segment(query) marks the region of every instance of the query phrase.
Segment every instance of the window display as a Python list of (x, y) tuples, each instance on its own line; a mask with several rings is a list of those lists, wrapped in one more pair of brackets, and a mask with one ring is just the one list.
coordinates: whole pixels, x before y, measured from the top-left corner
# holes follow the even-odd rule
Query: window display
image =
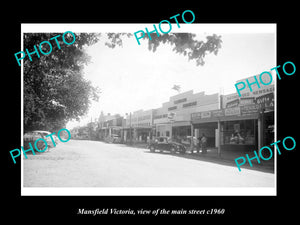
[(245, 120), (243, 121), (226, 121), (222, 123), (221, 128), (221, 144), (225, 144), (226, 145), (230, 144), (235, 145), (255, 145), (255, 120)]

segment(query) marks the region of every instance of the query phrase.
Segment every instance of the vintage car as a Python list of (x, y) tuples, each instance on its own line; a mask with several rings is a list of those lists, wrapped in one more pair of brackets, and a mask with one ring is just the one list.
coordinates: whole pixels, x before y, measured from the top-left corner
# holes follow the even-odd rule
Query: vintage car
[[(44, 137), (46, 136), (50, 134), (52, 134), (48, 131), (42, 131), (36, 130), (34, 131), (26, 132), (23, 137), (24, 139), (24, 147), (28, 149), (30, 147), (29, 144), (30, 142), (33, 147), (34, 145), (34, 144), (36, 140), (41, 138), (46, 140), (48, 149), (50, 147), (55, 147), (50, 137)], [(45, 147), (45, 143), (42, 141), (38, 141), (37, 144), (38, 149), (44, 149)], [(58, 138), (56, 135), (52, 135), (53, 138), (55, 143), (57, 144), (58, 142)]]
[(186, 147), (183, 145), (179, 143), (173, 141), (168, 137), (158, 137), (155, 141), (149, 144), (149, 148), (151, 152), (155, 152), (155, 150), (160, 150), (161, 152), (166, 151), (173, 153), (179, 152), (180, 153), (184, 154), (186, 151)]
[[(43, 136), (41, 134), (33, 132), (27, 132), (23, 135), (23, 139), (24, 143), (23, 145), (24, 149), (29, 149), (30, 147), (29, 143), (31, 143), (31, 144), (34, 149), (34, 142), (38, 139), (43, 138)], [(42, 141), (39, 141), (37, 144), (38, 149), (44, 149), (45, 145), (46, 144)]]
[(119, 136), (121, 135), (113, 134), (112, 135), (105, 138), (105, 142), (110, 143), (121, 143), (122, 141), (121, 137)]
[[(43, 136), (43, 140), (44, 138), (47, 142), (47, 145), (50, 147), (55, 147), (52, 141), (50, 136), (46, 137), (44, 137), (51, 134), (51, 132), (47, 131), (36, 130), (31, 132), (36, 133), (43, 135), (41, 136)], [(59, 141), (58, 137), (54, 134), (55, 135), (52, 135), (54, 141), (56, 145), (60, 142)]]

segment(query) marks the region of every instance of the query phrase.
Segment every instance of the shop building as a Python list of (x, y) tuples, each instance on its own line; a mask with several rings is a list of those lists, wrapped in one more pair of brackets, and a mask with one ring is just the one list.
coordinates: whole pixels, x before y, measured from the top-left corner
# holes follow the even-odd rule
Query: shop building
[[(236, 108), (240, 108), (240, 113), (237, 109), (236, 113), (237, 119), (232, 119), (236, 116), (230, 117), (228, 115), (227, 123), (225, 123), (224, 132), (230, 133), (232, 131), (237, 131), (242, 130), (244, 126), (244, 132), (250, 132), (248, 127), (251, 125), (252, 129), (251, 133), (253, 133), (254, 137), (253, 145), (257, 148), (273, 143), (274, 137), (274, 125), (275, 120), (274, 115), (274, 84), (267, 86), (259, 88), (261, 89), (256, 89), (252, 92), (248, 92), (239, 97), (236, 93), (234, 94), (222, 96), (221, 101), (222, 108), (226, 110), (232, 110)], [(244, 122), (240, 122), (241, 124), (230, 122), (234, 120), (238, 121), (240, 115), (244, 116), (240, 120), (252, 120), (243, 125)], [(235, 123), (235, 126), (231, 125)]]
[(101, 113), (98, 120), (98, 126), (97, 131), (98, 135), (98, 139), (104, 141), (102, 140), (106, 140), (106, 138), (110, 137), (113, 135), (117, 135), (121, 137), (122, 135), (123, 119), (124, 121), (123, 117), (118, 114), (112, 115), (109, 112), (106, 116), (102, 111)]
[(136, 142), (141, 142), (145, 143), (151, 139), (152, 139), (153, 129), (153, 111), (152, 109), (150, 110), (139, 110), (132, 113), (130, 113), (126, 115), (125, 126), (123, 127), (124, 133), (124, 137), (123, 135), (124, 142), (128, 143), (129, 142), (138, 143)]
[(274, 84), (266, 86), (261, 85), (261, 88), (256, 87), (252, 87), (253, 91), (244, 92), (240, 98), (237, 93), (220, 96), (221, 105), (221, 109), (217, 110), (208, 110), (210, 111), (192, 113), (191, 117), (191, 121), (194, 132), (194, 136), (198, 137), (202, 132), (211, 135), (215, 134), (215, 139), (210, 138), (208, 145), (214, 147), (218, 147), (219, 151), (234, 150), (242, 150), (249, 151), (254, 149), (258, 149), (273, 142), (274, 138)]
[[(209, 137), (215, 137), (213, 138), (208, 138), (208, 143), (206, 144), (210, 147), (219, 147), (223, 149), (232, 149), (236, 147), (233, 147), (239, 145), (239, 148), (249, 149), (253, 149), (257, 144), (258, 139), (257, 138), (258, 128), (259, 110), (257, 106), (251, 107), (251, 112), (249, 112), (249, 106), (236, 106), (236, 107), (224, 109), (209, 111), (201, 113), (192, 113), (192, 123), (195, 130), (195, 137), (201, 136), (202, 133)], [(241, 135), (236, 137), (235, 135)], [(197, 133), (197, 128), (199, 130)]]
[(168, 102), (162, 104), (162, 107), (154, 110), (153, 117), (153, 121), (155, 128), (155, 133), (157, 137), (164, 136), (171, 137), (176, 140), (183, 140), (192, 135), (191, 118), (191, 114), (195, 112), (200, 112), (210, 110), (219, 109), (220, 105), (219, 94), (206, 95), (204, 92), (195, 93), (191, 90), (171, 97)]

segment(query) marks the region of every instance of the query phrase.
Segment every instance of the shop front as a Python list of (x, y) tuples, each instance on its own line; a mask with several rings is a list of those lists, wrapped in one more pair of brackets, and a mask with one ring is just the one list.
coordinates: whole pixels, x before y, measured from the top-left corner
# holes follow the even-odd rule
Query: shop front
[(258, 120), (256, 119), (244, 119), (242, 120), (224, 121), (220, 123), (221, 128), (220, 135), (220, 146), (222, 151), (236, 150), (247, 151), (252, 151), (256, 149), (257, 149), (258, 143)]
[(240, 97), (235, 93), (221, 96), (221, 105), (222, 109), (218, 117), (220, 121), (220, 145), (223, 150), (234, 149), (254, 150), (259, 149), (263, 146), (273, 143), (274, 137), (274, 94), (275, 88), (273, 84), (268, 86), (264, 86), (259, 89), (256, 89), (251, 92), (246, 92)]
[(172, 123), (172, 139), (178, 142), (181, 142), (187, 139), (187, 137), (191, 136), (191, 125), (190, 121), (177, 121)]
[(213, 148), (217, 147), (216, 134), (216, 132), (218, 128), (218, 122), (199, 122), (201, 123), (196, 123), (193, 125), (194, 131), (194, 137), (196, 137), (198, 141), (204, 134), (207, 139), (207, 147), (212, 148)]
[(214, 148), (218, 146), (218, 124), (219, 120), (217, 116), (216, 117), (215, 112), (217, 112), (220, 110), (211, 110), (213, 111), (208, 111), (193, 113), (191, 116), (191, 120), (193, 132), (193, 136), (199, 140), (202, 135), (205, 135), (207, 139), (207, 147), (212, 148)]
[(248, 151), (252, 151), (258, 147), (260, 135), (258, 126), (261, 126), (260, 118), (260, 114), (258, 105), (253, 104), (251, 105), (246, 105), (229, 108), (223, 110), (224, 114), (220, 119), (220, 141), (221, 151), (233, 150)]
[(242, 106), (238, 106), (230, 108), (215, 110), (206, 112), (196, 113), (192, 114), (192, 123), (195, 135), (197, 137), (197, 129), (199, 129), (198, 133), (202, 136), (202, 131), (208, 137), (208, 142), (211, 142), (207, 144), (211, 147), (219, 147), (219, 151), (249, 151), (257, 148), (259, 143), (259, 137), (262, 137), (259, 130), (262, 125), (259, 106), (252, 104), (253, 105)]
[(156, 124), (155, 125), (156, 137), (171, 137), (171, 123), (158, 123)]
[(135, 141), (137, 142), (141, 142), (145, 143), (149, 142), (150, 139), (151, 141), (152, 135), (152, 126), (143, 126), (145, 127), (140, 126), (140, 127), (135, 128), (135, 132), (136, 130), (134, 137), (135, 137)]

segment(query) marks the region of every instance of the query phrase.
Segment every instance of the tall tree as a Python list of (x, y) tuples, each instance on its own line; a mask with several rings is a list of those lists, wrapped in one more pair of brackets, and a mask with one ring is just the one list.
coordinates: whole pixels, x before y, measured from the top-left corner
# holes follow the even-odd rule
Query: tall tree
[[(58, 44), (53, 40), (49, 43), (52, 43), (52, 52), (48, 55), (41, 54), (39, 59), (36, 54), (31, 55), (32, 61), (28, 60), (24, 60), (24, 130), (40, 129), (57, 130), (65, 126), (66, 122), (71, 119), (78, 119), (87, 112), (91, 99), (97, 100), (99, 91), (97, 88), (92, 86), (91, 82), (83, 78), (83, 69), (90, 59), (84, 50), (84, 46), (93, 44), (98, 41), (99, 35), (93, 34), (80, 33), (75, 35), (77, 40), (71, 45), (66, 45), (61, 38), (57, 38)], [(49, 41), (50, 38), (63, 34), (55, 33), (24, 33), (24, 49), (28, 49), (29, 52), (33, 52), (35, 46), (44, 41)], [(50, 46), (45, 44), (42, 47), (43, 52), (50, 52)], [(66, 34), (66, 41), (70, 42), (68, 38)]]

